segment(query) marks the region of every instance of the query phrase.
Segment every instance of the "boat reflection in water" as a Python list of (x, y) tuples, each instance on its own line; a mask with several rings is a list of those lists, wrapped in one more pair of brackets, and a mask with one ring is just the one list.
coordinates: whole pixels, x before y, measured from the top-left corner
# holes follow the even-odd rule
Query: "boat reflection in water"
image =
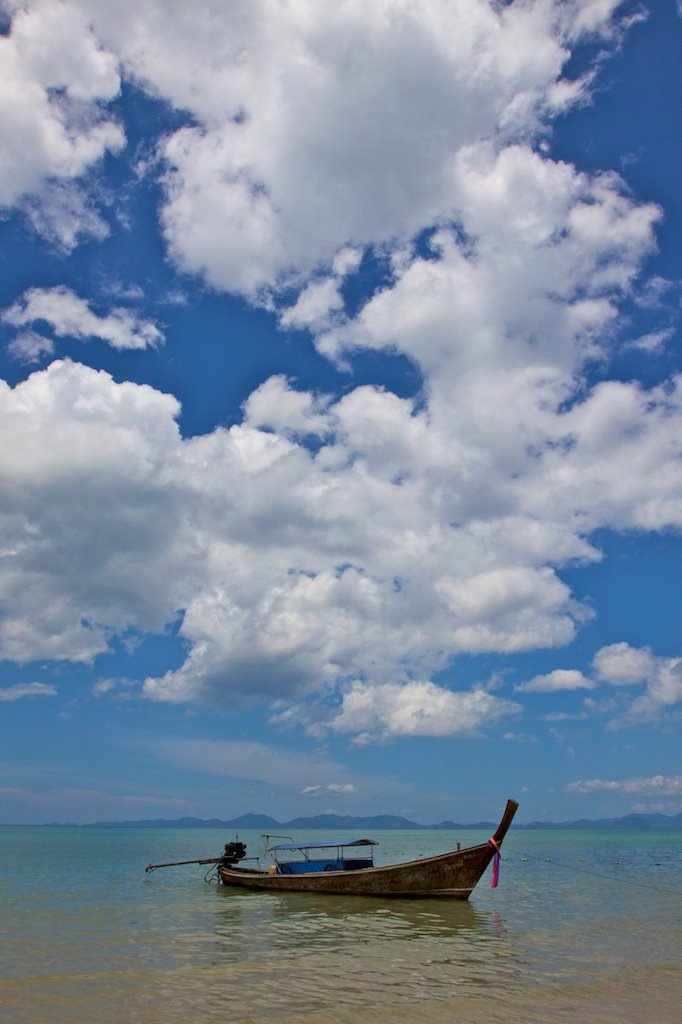
[(224, 886), (216, 890), (216, 910), (212, 931), (216, 962), (234, 969), (242, 980), (258, 977), (259, 1012), (282, 1003), (284, 990), (299, 1012), (311, 1012), (322, 1005), (375, 1006), (404, 1003), (414, 1000), (435, 1001), (452, 999), (456, 991), (478, 993), (515, 985), (524, 972), (524, 956), (498, 914), (465, 900), (421, 900), (397, 898), (384, 902), (372, 897), (353, 897), (300, 893), (257, 893)]

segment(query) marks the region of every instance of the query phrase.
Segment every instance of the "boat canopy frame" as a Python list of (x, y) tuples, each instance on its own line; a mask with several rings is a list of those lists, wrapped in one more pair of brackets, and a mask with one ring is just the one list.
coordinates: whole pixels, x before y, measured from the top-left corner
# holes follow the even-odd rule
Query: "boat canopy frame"
[(268, 852), (289, 852), (296, 851), (303, 852), (307, 850), (324, 849), (338, 849), (351, 847), (368, 846), (376, 846), (380, 844), (377, 841), (365, 838), (352, 840), (319, 841), (311, 842), (295, 842), (283, 844), (279, 844), (268, 848)]
[[(335, 861), (337, 868), (342, 869), (345, 864), (348, 868), (359, 866), (365, 867), (374, 866), (373, 847), (379, 845), (375, 840), (362, 838), (358, 839), (330, 840), (319, 840), (312, 842), (294, 842), (279, 844), (266, 848), (266, 852), (272, 856), (276, 865), (281, 869), (289, 864), (293, 870), (297, 861), (286, 855), (299, 854), (303, 859), (300, 863), (316, 864), (320, 862), (319, 870), (332, 870), (331, 861)], [(326, 851), (336, 850), (335, 858)], [(327, 860), (328, 866), (323, 865), (320, 859)], [(347, 851), (358, 851), (354, 855)]]

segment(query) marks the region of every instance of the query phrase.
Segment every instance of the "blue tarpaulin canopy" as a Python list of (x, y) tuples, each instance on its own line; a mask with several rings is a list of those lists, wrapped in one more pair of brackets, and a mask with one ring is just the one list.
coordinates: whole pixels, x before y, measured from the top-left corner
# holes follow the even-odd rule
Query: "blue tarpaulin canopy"
[(280, 844), (270, 848), (273, 851), (293, 851), (298, 850), (321, 849), (379, 845), (376, 841), (370, 839), (363, 838), (352, 840), (348, 839), (333, 841), (327, 840), (323, 841)]

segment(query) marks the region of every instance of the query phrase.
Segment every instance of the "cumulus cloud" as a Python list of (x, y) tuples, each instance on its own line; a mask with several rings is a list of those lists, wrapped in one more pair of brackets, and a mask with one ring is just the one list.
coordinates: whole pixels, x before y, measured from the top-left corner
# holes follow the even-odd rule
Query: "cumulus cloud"
[[(599, 556), (578, 538), (607, 523), (616, 528), (680, 526), (682, 506), (671, 454), (679, 450), (680, 387), (677, 379), (650, 392), (636, 384), (606, 381), (579, 397), (580, 376), (587, 360), (603, 357), (614, 342), (611, 326), (622, 298), (630, 292), (642, 261), (654, 244), (652, 229), (660, 211), (635, 204), (612, 175), (591, 178), (516, 146), (496, 155), (485, 147), (468, 153), (460, 163), (465, 200), (463, 219), (467, 243), (454, 231), (442, 230), (431, 239), (432, 257), (417, 254), (399, 268), (394, 283), (375, 294), (352, 320), (319, 335), (317, 346), (330, 357), (355, 348), (400, 351), (418, 363), (425, 381), (431, 449), (412, 447), (432, 468), (439, 460), (449, 466), (448, 500), (453, 518), (475, 516), (476, 506), (525, 515), (537, 526), (536, 541), (551, 540), (579, 559)], [(410, 417), (409, 432), (415, 436), (421, 419)], [(413, 470), (404, 453), (402, 472)], [(583, 498), (582, 509), (575, 506), (577, 490)], [(401, 437), (392, 432), (393, 451)], [(363, 428), (348, 427), (354, 438)], [(557, 536), (570, 521), (572, 530)]]
[(474, 736), (485, 726), (494, 725), (506, 716), (517, 714), (521, 708), (513, 702), (495, 697), (481, 689), (465, 692), (454, 692), (427, 681), (414, 681), (403, 685), (391, 684), (371, 686), (358, 682), (354, 683), (344, 695), (340, 710), (326, 724), (332, 732), (356, 734), (358, 744), (402, 736)]
[(586, 794), (602, 791), (620, 792), (629, 795), (635, 795), (669, 797), (679, 797), (682, 793), (682, 776), (668, 777), (661, 775), (650, 777), (636, 777), (620, 780), (608, 780), (596, 779), (580, 780), (569, 783), (566, 787), (566, 792), (572, 792)]
[(164, 500), (162, 483), (156, 475), (179, 434), (174, 419), (179, 407), (175, 400), (148, 387), (125, 383), (114, 386), (110, 376), (72, 364), (57, 362), (12, 390), (0, 384), (0, 489), (3, 493), (0, 604), (4, 611), (0, 632), (1, 656), (24, 662), (41, 657), (88, 661), (105, 649), (112, 633), (130, 627), (159, 632), (176, 614), (174, 569), (165, 577), (168, 595), (159, 605), (158, 573), (165, 574), (168, 517), (173, 518), (172, 505)]
[(47, 696), (53, 696), (57, 695), (57, 690), (53, 685), (34, 682), (33, 683), (17, 684), (7, 687), (0, 688), (0, 702), (12, 702), (26, 697)]
[[(592, 662), (593, 678), (586, 677), (578, 670), (556, 670), (546, 675), (539, 676), (514, 688), (518, 692), (550, 692), (583, 689), (593, 690), (600, 683), (622, 691), (606, 700), (585, 699), (584, 705), (587, 710), (575, 715), (561, 713), (542, 716), (547, 722), (586, 717), (587, 711), (610, 715), (610, 730), (643, 725), (661, 725), (680, 715), (682, 700), (682, 658), (657, 656), (650, 648), (635, 648), (624, 641), (605, 646), (596, 652)], [(638, 687), (637, 696), (631, 696), (632, 687)]]
[(293, 306), (280, 308), (279, 321), (282, 327), (307, 328), (317, 333), (331, 326), (337, 314), (344, 309), (345, 302), (340, 291), (345, 277), (358, 269), (362, 256), (362, 250), (348, 247), (339, 251), (333, 260), (332, 271), (329, 275), (309, 282), (298, 296)]
[[(320, 328), (340, 307), (338, 280), (356, 270), (363, 247), (398, 247), (425, 228), (461, 215), (457, 165), (466, 149), (492, 137), (500, 144), (534, 138), (548, 119), (589, 98), (593, 74), (571, 79), (563, 75), (573, 47), (582, 39), (616, 40), (627, 18), (618, 19), (619, 0), (539, 0), (502, 6), (486, 0), (424, 0), (416, 6), (395, 1), (377, 6), (352, 0), (321, 13), (315, 0), (258, 0), (234, 6), (211, 0), (190, 14), (180, 0), (119, 0), (115, 10), (104, 0), (34, 0), (29, 4), (5, 0), (12, 17), (9, 35), (3, 38), (6, 106), (4, 138), (22, 139), (8, 151), (0, 186), (0, 203), (13, 204), (29, 194), (38, 197), (32, 208), (35, 221), (69, 248), (83, 234), (102, 235), (106, 227), (83, 191), (83, 177), (105, 153), (120, 151), (125, 136), (108, 109), (119, 91), (121, 75), (188, 116), (189, 122), (160, 141), (165, 199), (160, 214), (169, 252), (180, 267), (203, 276), (213, 286), (256, 298), (286, 282), (300, 284), (301, 295), (281, 312), (284, 324)], [(332, 275), (310, 282), (309, 274), (332, 266)]]
[(117, 96), (120, 86), (117, 57), (99, 43), (86, 15), (75, 4), (42, 0), (29, 5), (10, 2), (3, 5), (13, 12), (9, 32), (0, 37), (0, 206), (11, 207), (29, 199), (36, 226), (44, 225), (48, 236), (59, 240), (68, 247), (80, 231), (101, 236), (103, 229), (98, 217), (89, 208), (78, 181), (107, 153), (116, 153), (124, 146), (124, 133), (114, 117), (106, 113), (106, 104)]
[[(614, 173), (584, 174), (533, 149), (541, 121), (585, 96), (590, 82), (561, 79), (575, 39), (614, 32), (615, 0), (494, 4), (478, 0), (427, 0), (417, 5), (344, 3), (324, 13), (313, 0), (240, 4), (118, 3), (37, 0), (26, 7), (15, 4), (11, 34), (1, 39), (15, 80), (32, 84), (38, 114), (26, 114), (33, 135), (87, 108), (90, 122), (72, 130), (62, 163), (34, 143), (12, 154), (3, 184), (8, 203), (21, 201), (12, 159), (34, 161), (21, 182), (73, 181), (123, 138), (104, 110), (118, 88), (119, 72), (191, 116), (163, 140), (162, 225), (171, 258), (215, 286), (266, 302), (284, 326), (309, 328), (320, 352), (337, 361), (356, 351), (389, 351), (407, 356), (421, 372), (422, 392), (413, 400), (368, 385), (334, 396), (316, 394), (279, 375), (263, 382), (246, 401), (241, 424), (183, 440), (173, 397), (62, 361), (1, 392), (0, 482), (3, 494), (0, 653), (21, 662), (44, 656), (90, 662), (118, 634), (161, 631), (174, 621), (187, 651), (182, 665), (143, 683), (148, 699), (238, 707), (256, 700), (283, 700), (296, 709), (316, 694), (335, 707), (323, 727), (364, 737), (474, 734), (515, 712), (517, 706), (478, 688), (468, 692), (436, 686), (429, 678), (462, 653), (525, 651), (568, 644), (591, 612), (576, 602), (557, 569), (601, 558), (590, 538), (597, 529), (659, 529), (682, 526), (680, 380), (648, 388), (633, 381), (585, 382), (586, 367), (618, 346), (619, 311), (637, 293), (644, 260), (654, 250), (659, 208), (637, 201)], [(121, 309), (101, 315), (67, 288), (32, 288), (4, 314), (19, 331), (13, 352), (26, 360), (49, 354), (34, 325), (47, 324), (56, 337), (99, 338), (120, 349), (160, 343), (158, 326)], [(343, 291), (369, 245), (387, 264), (383, 284), (356, 309), (346, 308)], [(652, 717), (676, 699), (677, 665), (656, 661), (635, 714)], [(608, 683), (631, 678), (637, 658), (600, 652), (594, 671)], [(43, 37), (49, 26), (82, 39), (83, 66), (65, 68), (61, 49)], [(542, 678), (549, 689), (590, 688), (586, 676), (566, 670)]]
[(629, 704), (624, 714), (617, 716), (611, 724), (611, 728), (631, 727), (643, 724), (656, 725), (679, 718), (682, 710), (682, 658), (668, 658), (658, 657), (651, 675), (647, 680), (645, 690)]
[[(375, 6), (354, 0), (320, 11), (316, 0), (259, 0), (237, 5), (211, 0), (190, 13), (179, 0), (119, 0), (114, 9), (104, 0), (34, 0), (28, 5), (6, 0), (13, 17), (10, 34), (4, 39), (6, 85), (5, 138), (15, 137), (20, 124), (22, 143), (9, 153), (0, 201), (15, 202), (25, 193), (39, 191), (48, 179), (69, 180), (86, 172), (103, 153), (121, 149), (123, 133), (105, 108), (118, 92), (120, 74), (189, 115), (190, 123), (172, 132), (161, 145), (165, 166), (162, 223), (170, 253), (181, 267), (201, 275), (214, 286), (252, 296), (285, 280), (303, 280), (312, 269), (330, 264), (340, 251), (409, 238), (428, 225), (453, 215), (452, 166), (460, 149), (484, 137), (517, 138), (531, 136), (546, 118), (585, 100), (592, 86), (590, 73), (574, 80), (563, 76), (572, 46), (581, 38), (617, 36), (616, 0), (536, 0), (523, 4), (498, 5), (485, 0), (425, 0), (416, 6), (395, 2)], [(326, 295), (309, 293), (290, 322), (308, 322), (335, 301), (330, 283)]]
[(573, 670), (558, 669), (546, 674), (536, 676), (527, 682), (515, 686), (516, 692), (523, 692), (546, 693), (584, 689), (592, 689), (594, 685), (592, 681), (584, 676), (581, 671)]
[(322, 334), (317, 345), (330, 356), (344, 349), (398, 347), (428, 372), (447, 370), (442, 386), (451, 387), (462, 374), (469, 385), (472, 371), (493, 377), (496, 365), (503, 373), (526, 371), (526, 388), (543, 385), (549, 397), (567, 386), (563, 378), (587, 357), (595, 357), (609, 340), (608, 330), (622, 294), (632, 288), (643, 257), (654, 248), (653, 227), (661, 212), (653, 205), (638, 205), (628, 195), (620, 179), (612, 174), (590, 176), (536, 154), (527, 146), (509, 146), (498, 152), (487, 142), (462, 149), (453, 165), (452, 187), (466, 241), (458, 231), (442, 229), (431, 237), (431, 254), (404, 259), (396, 271), (395, 282), (374, 296), (351, 323)]
[(294, 382), (280, 375), (269, 378), (252, 393), (244, 404), (244, 423), (257, 429), (266, 428), (288, 436), (322, 435), (332, 430), (332, 424), (327, 414), (331, 399), (297, 390)]
[[(107, 374), (59, 361), (12, 389), (0, 390), (5, 437), (0, 448), (0, 475), (5, 496), (2, 602), (7, 612), (0, 635), (3, 656), (20, 660), (54, 657), (88, 661), (106, 648), (111, 635), (129, 630), (159, 631), (180, 616), (180, 633), (189, 645), (184, 665), (145, 683), (145, 695), (158, 701), (200, 701), (235, 706), (261, 699), (297, 698), (356, 677), (369, 680), (348, 692), (332, 727), (340, 732), (452, 735), (476, 731), (513, 709), (485, 692), (455, 693), (420, 681), (461, 652), (525, 650), (569, 641), (583, 612), (546, 561), (590, 555), (576, 528), (575, 504), (586, 510), (579, 488), (563, 518), (545, 521), (523, 513), (526, 492), (507, 471), (473, 476), (433, 423), (408, 402), (374, 389), (359, 389), (335, 402), (295, 398), (275, 434), (244, 424), (183, 441), (175, 424), (178, 403), (146, 386), (114, 383)], [(288, 415), (299, 431), (312, 421), (330, 437), (314, 454), (284, 430)], [(639, 488), (650, 497), (651, 483), (643, 477)]]
[[(71, 337), (82, 341), (96, 338), (104, 341), (116, 349), (140, 349), (159, 344), (163, 339), (162, 333), (153, 322), (141, 319), (125, 308), (115, 308), (106, 315), (100, 316), (92, 311), (87, 301), (79, 297), (69, 288), (59, 286), (51, 288), (28, 288), (21, 298), (2, 313), (2, 320), (12, 326), (21, 327), (37, 323), (47, 323), (57, 337)], [(36, 345), (15, 340), (13, 349), (22, 354), (35, 354)], [(30, 332), (29, 339), (37, 336)]]
[(310, 282), (299, 295), (295, 305), (281, 312), (280, 321), (283, 327), (309, 327), (317, 330), (328, 325), (334, 313), (344, 308), (344, 302), (341, 296), (338, 282), (333, 278), (329, 277), (322, 280)]
[(622, 686), (637, 685), (651, 678), (656, 671), (657, 659), (649, 648), (637, 649), (625, 642), (620, 642), (601, 648), (596, 654), (593, 660), (593, 665), (598, 679), (614, 686)]

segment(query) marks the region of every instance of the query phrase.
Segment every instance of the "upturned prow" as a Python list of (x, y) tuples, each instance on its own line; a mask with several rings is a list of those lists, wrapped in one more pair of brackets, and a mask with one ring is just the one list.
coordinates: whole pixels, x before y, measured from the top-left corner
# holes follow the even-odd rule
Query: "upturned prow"
[(517, 801), (508, 798), (502, 818), (492, 838), (496, 845), (500, 845), (502, 842), (511, 824), (519, 805)]

